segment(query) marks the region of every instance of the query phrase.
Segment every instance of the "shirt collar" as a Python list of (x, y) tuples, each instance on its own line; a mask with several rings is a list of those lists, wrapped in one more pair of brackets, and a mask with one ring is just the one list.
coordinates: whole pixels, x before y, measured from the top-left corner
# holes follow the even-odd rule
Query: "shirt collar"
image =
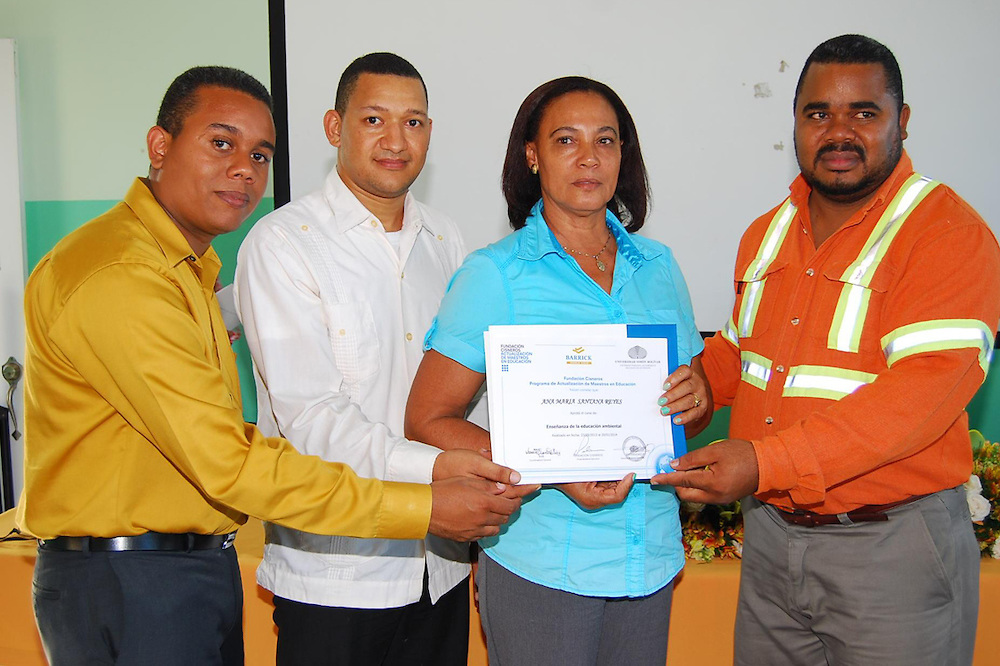
[[(861, 220), (869, 211), (882, 207), (884, 203), (891, 200), (891, 198), (913, 172), (912, 162), (904, 149), (894, 170), (878, 189), (866, 206), (852, 217), (852, 220)], [(789, 187), (791, 201), (799, 210), (808, 205), (808, 199), (812, 189), (800, 173)]]
[(155, 198), (144, 179), (136, 178), (125, 195), (124, 201), (157, 243), (171, 268), (186, 262), (200, 264), (203, 283), (209, 281), (213, 286), (221, 268), (221, 261), (212, 246), (200, 257), (196, 255), (185, 238), (172, 219)]
[[(521, 231), (521, 239), (518, 257), (525, 260), (536, 260), (549, 253), (554, 253), (568, 257), (568, 254), (557, 240), (543, 218), (543, 202), (541, 198), (532, 208)], [(618, 253), (635, 266), (658, 256), (662, 251), (652, 247), (644, 251), (638, 247), (631, 236), (615, 215), (609, 209), (606, 213), (606, 222), (609, 229), (614, 236), (618, 247)]]
[[(378, 220), (361, 202), (347, 186), (335, 167), (327, 176), (324, 187), (324, 196), (333, 213), (335, 225), (338, 232), (343, 233), (361, 224)], [(404, 203), (403, 229), (414, 228), (418, 230), (425, 228), (432, 233), (436, 233), (431, 220), (424, 219), (423, 213), (412, 193), (408, 191), (405, 196)]]

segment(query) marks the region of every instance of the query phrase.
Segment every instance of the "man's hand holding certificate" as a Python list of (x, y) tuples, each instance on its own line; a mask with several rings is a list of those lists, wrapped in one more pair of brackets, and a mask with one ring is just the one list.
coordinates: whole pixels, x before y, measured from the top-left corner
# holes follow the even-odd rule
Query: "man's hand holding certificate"
[(673, 325), (619, 325), (493, 326), (485, 333), (490, 436), (494, 461), (520, 471), (523, 483), (554, 483), (617, 480), (634, 471), (637, 479), (645, 479), (670, 470), (669, 462), (686, 451), (683, 427), (662, 416), (656, 401), (665, 379), (677, 365), (676, 329)]

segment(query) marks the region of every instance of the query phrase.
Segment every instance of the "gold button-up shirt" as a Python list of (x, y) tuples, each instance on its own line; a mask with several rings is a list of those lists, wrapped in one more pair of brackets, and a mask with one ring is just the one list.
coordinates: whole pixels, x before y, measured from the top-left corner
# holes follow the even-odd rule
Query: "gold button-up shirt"
[(362, 537), (423, 538), (430, 519), (430, 487), (358, 478), (349, 467), (298, 454), (285, 439), (264, 437), (254, 425), (243, 422), (236, 363), (213, 289), (222, 264), (212, 248), (199, 258), (141, 179), (136, 179), (122, 203), (67, 236), (39, 262), (28, 281), (25, 297), (27, 345), (25, 400), (25, 485), (17, 516), (20, 529), (43, 539), (58, 536), (122, 536), (147, 532), (222, 534), (236, 529), (249, 515), (308, 532)]

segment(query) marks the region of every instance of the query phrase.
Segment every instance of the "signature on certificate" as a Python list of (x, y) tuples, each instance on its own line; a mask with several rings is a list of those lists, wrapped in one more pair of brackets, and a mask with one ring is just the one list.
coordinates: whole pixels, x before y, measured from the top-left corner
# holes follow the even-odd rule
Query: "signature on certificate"
[(590, 440), (589, 436), (583, 436), (579, 446), (573, 453), (574, 456), (578, 458), (593, 458), (599, 456), (601, 450), (595, 449), (590, 445)]

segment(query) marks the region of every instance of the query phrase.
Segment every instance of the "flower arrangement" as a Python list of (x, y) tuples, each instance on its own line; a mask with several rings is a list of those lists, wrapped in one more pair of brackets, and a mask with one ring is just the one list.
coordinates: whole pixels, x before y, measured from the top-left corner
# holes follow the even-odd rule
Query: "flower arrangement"
[[(983, 556), (1000, 559), (1000, 443), (988, 442), (979, 431), (970, 430), (973, 455), (973, 474), (964, 485), (976, 536)], [(680, 510), (684, 549), (688, 559), (700, 562), (709, 562), (716, 558), (732, 559), (741, 557), (743, 544), (743, 520), (739, 502), (721, 506), (682, 502)]]
[(688, 559), (703, 562), (709, 562), (716, 558), (725, 559), (741, 558), (743, 543), (743, 518), (740, 508), (740, 501), (726, 505), (709, 505), (687, 502), (682, 502), (680, 512), (685, 553)]
[(1000, 444), (987, 441), (979, 431), (971, 430), (970, 434), (973, 452), (973, 474), (965, 485), (976, 536), (983, 556), (1000, 559)]

